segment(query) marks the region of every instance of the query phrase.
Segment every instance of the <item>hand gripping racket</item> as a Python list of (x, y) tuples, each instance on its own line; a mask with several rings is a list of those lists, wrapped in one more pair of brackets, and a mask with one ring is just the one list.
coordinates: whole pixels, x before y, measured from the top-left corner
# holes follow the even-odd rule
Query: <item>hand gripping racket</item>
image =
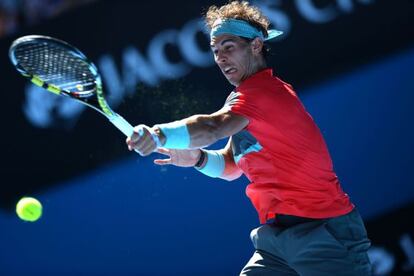
[[(61, 40), (51, 37), (36, 35), (28, 35), (16, 39), (12, 44), (9, 50), (9, 56), (13, 64), (18, 71), (36, 85), (41, 87), (52, 93), (59, 95), (67, 96), (80, 102), (92, 108), (102, 114), (126, 136), (131, 136), (134, 130), (132, 125), (126, 121), (123, 117), (113, 111), (105, 100), (101, 78), (95, 65), (87, 59), (85, 55), (76, 48)], [(161, 145), (157, 135), (151, 131), (151, 134), (158, 147)], [(140, 134), (142, 134), (143, 129), (140, 129)]]

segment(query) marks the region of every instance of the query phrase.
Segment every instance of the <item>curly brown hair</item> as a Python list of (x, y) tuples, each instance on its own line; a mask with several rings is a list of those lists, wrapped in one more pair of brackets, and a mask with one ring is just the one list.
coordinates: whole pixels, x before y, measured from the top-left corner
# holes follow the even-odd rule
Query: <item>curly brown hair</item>
[(231, 18), (243, 20), (249, 22), (253, 26), (257, 27), (262, 33), (266, 38), (268, 34), (267, 31), (270, 23), (267, 17), (256, 7), (251, 5), (246, 1), (230, 1), (228, 4), (218, 7), (214, 5), (209, 7), (205, 15), (205, 22), (208, 28), (212, 29), (214, 22), (218, 19), (222, 19)]

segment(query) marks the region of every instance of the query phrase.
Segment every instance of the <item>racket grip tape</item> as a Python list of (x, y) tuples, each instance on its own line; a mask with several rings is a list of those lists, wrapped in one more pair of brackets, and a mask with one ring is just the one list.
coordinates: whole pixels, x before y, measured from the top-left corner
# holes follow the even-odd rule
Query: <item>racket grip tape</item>
[(116, 115), (110, 117), (109, 120), (112, 124), (120, 130), (124, 135), (128, 137), (132, 135), (134, 132), (134, 127), (121, 116), (117, 114), (114, 114)]
[[(117, 127), (125, 136), (130, 137), (134, 132), (134, 127), (121, 116), (119, 114), (115, 114), (115, 115), (110, 117), (109, 119), (111, 123)], [(154, 142), (155, 142), (157, 147), (161, 147), (162, 146), (158, 136), (151, 128), (147, 128), (147, 129), (150, 133)], [(138, 127), (138, 131), (139, 135), (143, 135), (143, 127)]]

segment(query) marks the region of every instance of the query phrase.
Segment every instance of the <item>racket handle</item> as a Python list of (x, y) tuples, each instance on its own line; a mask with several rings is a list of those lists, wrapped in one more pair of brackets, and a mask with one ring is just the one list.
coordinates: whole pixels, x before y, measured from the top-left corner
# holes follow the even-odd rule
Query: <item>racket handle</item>
[[(109, 117), (110, 122), (116, 126), (124, 135), (128, 137), (132, 135), (134, 132), (134, 127), (121, 116), (119, 114), (115, 114), (115, 115), (110, 118)], [(154, 142), (155, 142), (157, 147), (161, 147), (161, 143), (158, 136), (151, 128), (147, 128), (150, 133)], [(138, 133), (143, 136), (143, 129), (142, 127), (138, 127)]]
[[(153, 140), (155, 143), (157, 147), (157, 148), (162, 146), (159, 138), (156, 134), (151, 128), (147, 128), (147, 129), (151, 135)], [(139, 135), (143, 135), (144, 129), (143, 130), (144, 125), (138, 125), (137, 128)]]
[(134, 129), (132, 125), (128, 122), (121, 116), (119, 114), (115, 114), (115, 115), (110, 117), (109, 120), (112, 124), (116, 126), (124, 135), (128, 137), (132, 135), (134, 131)]

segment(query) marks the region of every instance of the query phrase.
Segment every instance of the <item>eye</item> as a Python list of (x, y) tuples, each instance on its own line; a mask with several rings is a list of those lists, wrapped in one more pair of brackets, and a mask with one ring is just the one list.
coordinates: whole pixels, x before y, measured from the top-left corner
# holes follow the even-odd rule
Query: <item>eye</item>
[(229, 51), (227, 50), (232, 50), (234, 46), (232, 45), (227, 45), (225, 46), (225, 50)]

